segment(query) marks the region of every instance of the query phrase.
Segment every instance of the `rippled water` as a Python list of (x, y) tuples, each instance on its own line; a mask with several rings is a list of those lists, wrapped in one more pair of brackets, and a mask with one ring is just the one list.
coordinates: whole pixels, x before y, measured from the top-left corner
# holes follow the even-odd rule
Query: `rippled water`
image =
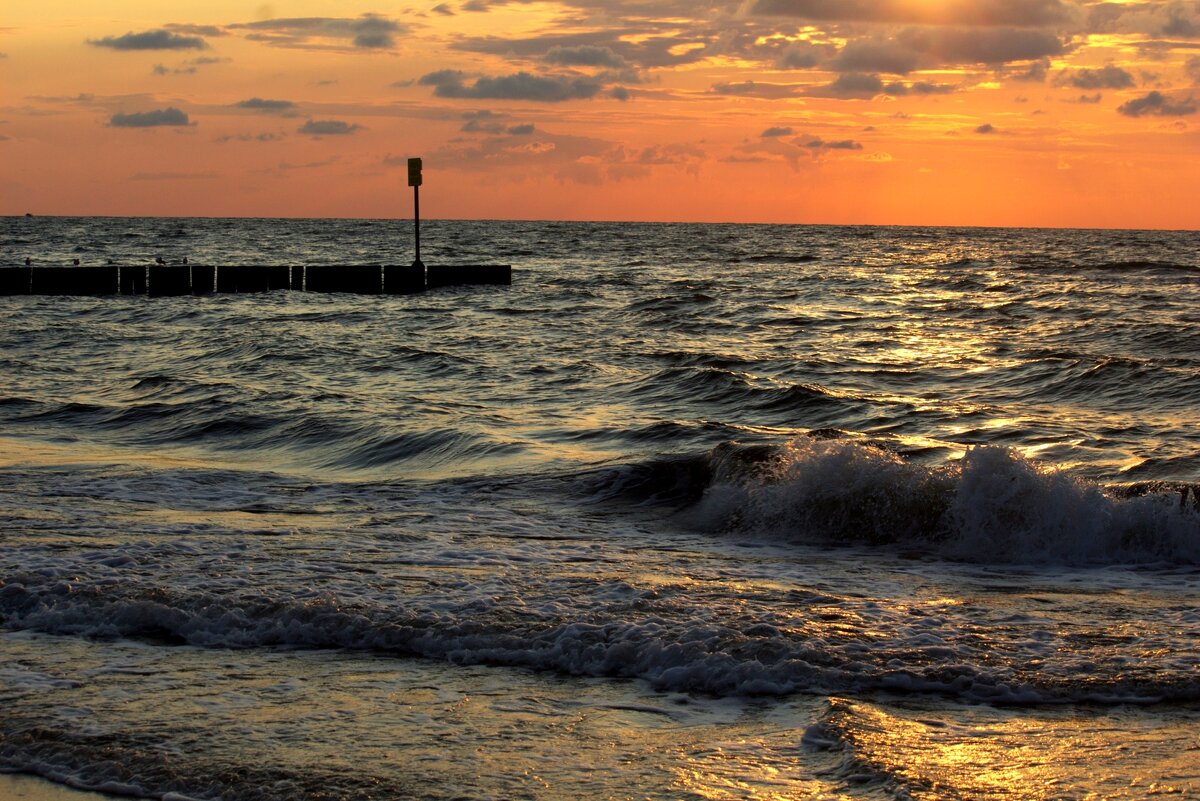
[[(1200, 793), (1200, 425), (1200, 236), (1194, 233), (481, 222), (430, 222), (423, 231), (427, 263), (511, 262), (515, 284), (389, 298), (280, 292), (189, 299), (0, 297), (0, 649), (0, 767), (133, 795), (198, 799), (603, 798), (1143, 798), (1156, 792)], [(377, 220), (0, 219), (0, 265), (170, 261), (228, 264), (407, 263), (409, 224)]]

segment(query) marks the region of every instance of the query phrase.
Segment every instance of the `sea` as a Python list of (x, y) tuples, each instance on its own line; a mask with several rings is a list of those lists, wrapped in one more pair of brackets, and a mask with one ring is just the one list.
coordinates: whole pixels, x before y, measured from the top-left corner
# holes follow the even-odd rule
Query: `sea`
[[(1200, 232), (548, 222), (433, 221), (422, 224), (426, 264), (512, 264), (512, 287), (457, 287), (398, 297), (290, 292), (174, 298), (0, 297), (0, 769), (127, 797), (182, 801), (893, 799), (1200, 799)], [(409, 264), (411, 220), (0, 218), (0, 264), (271, 264)]]

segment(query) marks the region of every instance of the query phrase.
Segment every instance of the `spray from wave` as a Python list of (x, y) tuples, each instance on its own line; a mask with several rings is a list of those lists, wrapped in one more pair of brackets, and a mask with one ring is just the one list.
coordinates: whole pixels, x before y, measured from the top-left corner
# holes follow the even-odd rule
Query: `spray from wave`
[[(693, 459), (668, 472), (661, 463), (641, 477), (653, 483), (669, 475), (673, 486), (665, 493), (650, 492), (646, 483), (625, 478), (620, 491), (639, 499), (662, 497), (690, 502), (679, 517), (694, 528), (770, 541), (836, 545), (896, 545), (923, 553), (970, 562), (1010, 564), (1131, 564), (1200, 565), (1200, 497), (1178, 487), (1109, 488), (1033, 461), (1011, 449), (989, 446), (970, 448), (959, 461), (933, 466), (913, 462), (886, 447), (862, 441), (807, 436), (778, 447), (723, 445), (698, 464)], [(679, 489), (680, 479), (704, 480), (703, 491)]]

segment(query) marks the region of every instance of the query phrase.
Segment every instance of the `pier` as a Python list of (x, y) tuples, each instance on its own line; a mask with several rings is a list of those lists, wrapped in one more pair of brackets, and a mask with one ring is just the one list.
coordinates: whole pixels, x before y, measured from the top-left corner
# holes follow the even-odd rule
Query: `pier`
[(32, 265), (0, 268), (0, 295), (103, 296), (117, 295), (159, 297), (257, 293), (281, 290), (307, 292), (379, 295), (407, 295), (437, 288), (474, 285), (512, 285), (511, 265), (424, 265), (419, 263), (411, 265), (223, 266), (158, 264), (138, 266), (86, 266), (52, 267)]

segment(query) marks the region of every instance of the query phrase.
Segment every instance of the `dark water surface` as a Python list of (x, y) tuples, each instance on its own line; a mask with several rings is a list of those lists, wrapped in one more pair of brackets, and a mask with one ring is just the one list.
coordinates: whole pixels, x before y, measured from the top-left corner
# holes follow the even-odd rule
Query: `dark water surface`
[[(515, 285), (389, 297), (284, 293), (184, 299), (0, 297), (0, 767), (152, 799), (627, 798), (1143, 798), (1151, 794), (1200, 795), (1200, 501), (1178, 489), (1200, 479), (1200, 241), (1198, 233), (432, 221), (422, 231), (427, 263), (511, 262)], [(408, 263), (410, 224), (387, 220), (0, 219), (0, 265), (175, 261), (228, 264)]]

